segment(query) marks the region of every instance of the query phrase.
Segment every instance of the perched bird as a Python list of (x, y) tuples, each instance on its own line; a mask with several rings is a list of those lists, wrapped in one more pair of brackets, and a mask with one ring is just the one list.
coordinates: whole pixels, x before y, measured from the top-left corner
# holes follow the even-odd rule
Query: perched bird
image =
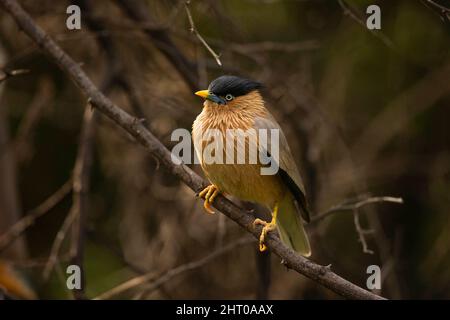
[[(205, 197), (204, 206), (207, 212), (212, 213), (211, 206), (216, 196), (220, 193), (230, 194), (243, 200), (255, 202), (265, 205), (271, 210), (272, 218), (270, 223), (257, 218), (254, 223), (264, 225), (260, 238), (260, 252), (267, 249), (264, 243), (267, 232), (277, 229), (281, 239), (287, 246), (305, 256), (310, 256), (311, 252), (310, 245), (303, 226), (302, 218), (309, 223), (309, 212), (302, 180), (300, 176), (286, 139), (278, 123), (265, 107), (265, 102), (260, 92), (261, 84), (257, 82), (235, 76), (226, 75), (218, 78), (211, 82), (207, 90), (198, 91), (194, 94), (205, 99), (203, 109), (194, 122), (192, 134), (196, 153), (205, 174), (212, 184), (200, 192), (199, 196)], [(260, 160), (255, 163), (244, 162), (244, 164), (214, 163), (206, 162), (203, 150), (208, 143), (204, 133), (211, 129), (221, 132), (223, 137), (227, 137), (227, 130), (240, 129), (244, 131), (254, 129), (279, 130), (279, 145), (278, 170), (276, 174), (270, 175), (263, 175), (260, 170), (264, 165)], [(237, 144), (233, 144), (234, 148), (233, 152), (242, 152)], [(258, 149), (264, 147), (257, 139)], [(248, 138), (244, 143), (248, 147), (250, 143)], [(265, 147), (270, 151), (270, 143)], [(249, 147), (243, 151), (248, 153)], [(224, 152), (230, 152), (226, 147)]]

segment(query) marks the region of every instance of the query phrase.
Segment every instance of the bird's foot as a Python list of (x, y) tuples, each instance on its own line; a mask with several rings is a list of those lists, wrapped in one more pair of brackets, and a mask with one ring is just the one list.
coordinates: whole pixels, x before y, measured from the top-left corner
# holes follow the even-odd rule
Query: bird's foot
[(258, 218), (254, 220), (254, 225), (262, 225), (264, 226), (261, 233), (259, 240), (259, 250), (263, 253), (266, 249), (267, 251), (267, 246), (265, 244), (265, 239), (268, 232), (275, 230), (277, 225), (276, 224), (278, 212), (278, 203), (276, 203), (274, 207), (274, 209), (272, 213), (272, 219), (270, 223), (267, 222)]
[(203, 198), (203, 196), (205, 200), (204, 203), (204, 207), (206, 211), (210, 214), (214, 214), (215, 213), (211, 208), (211, 204), (212, 204), (214, 200), (220, 192), (218, 188), (215, 185), (211, 184), (201, 191), (198, 195), (198, 196)]
[(265, 244), (265, 240), (267, 233), (276, 229), (276, 219), (274, 218), (273, 217), (270, 223), (265, 221), (258, 218), (254, 220), (254, 225), (262, 225), (264, 226), (261, 233), (259, 240), (259, 250), (263, 253), (266, 249), (267, 251), (267, 246)]

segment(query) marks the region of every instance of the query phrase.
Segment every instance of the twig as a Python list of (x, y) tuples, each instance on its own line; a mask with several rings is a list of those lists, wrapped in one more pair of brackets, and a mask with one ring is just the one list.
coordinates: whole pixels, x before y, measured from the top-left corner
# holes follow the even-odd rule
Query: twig
[(148, 282), (153, 280), (153, 282), (147, 284), (144, 290), (146, 295), (180, 274), (202, 267), (216, 258), (240, 246), (254, 242), (253, 238), (244, 237), (225, 246), (198, 260), (187, 263), (174, 268), (167, 271), (158, 277), (155, 272), (150, 272), (140, 276), (131, 279), (96, 297), (97, 300), (110, 298), (133, 288), (146, 284)]
[(5, 233), (0, 236), (0, 252), (6, 248), (29, 227), (33, 225), (37, 219), (47, 213), (55, 206), (61, 201), (69, 194), (72, 189), (72, 181), (70, 180), (65, 183), (54, 193), (38, 206), (30, 211), (20, 220), (15, 224)]
[(444, 6), (439, 4), (432, 0), (424, 0), (433, 6), (439, 9), (443, 12), (445, 12), (450, 13), (450, 8), (448, 8)]
[(142, 0), (116, 0), (128, 16), (144, 27), (144, 33), (148, 36), (159, 51), (164, 55), (183, 78), (189, 86), (191, 90), (198, 90), (198, 81), (197, 66), (185, 56), (173, 42), (165, 30), (161, 29), (153, 29), (147, 26), (155, 25), (153, 19), (150, 15), (149, 11)]
[(0, 83), (11, 77), (12, 77), (28, 73), (31, 71), (27, 69), (19, 69), (8, 71), (0, 69)]
[(69, 229), (77, 216), (76, 211), (72, 208), (67, 215), (62, 225), (57, 234), (53, 243), (49, 257), (43, 271), (43, 276), (44, 280), (48, 280), (49, 277), (53, 269), (58, 261), (58, 256), (63, 243)]
[(423, 0), (424, 3), (426, 7), (431, 7), (432, 10), (437, 11), (438, 11), (439, 15), (444, 22), (450, 22), (450, 8), (448, 8), (432, 0)]
[[(366, 26), (366, 25), (359, 16), (355, 13), (353, 8), (343, 0), (338, 0), (338, 2), (342, 9), (344, 14), (348, 16), (355, 21), (365, 29), (367, 30)], [(380, 31), (374, 30), (368, 30), (373, 35), (380, 40), (389, 48), (394, 51), (398, 53), (397, 49), (393, 42), (386, 35)]]
[(399, 204), (403, 204), (403, 200), (402, 198), (387, 196), (381, 196), (377, 197), (368, 197), (364, 199), (359, 199), (355, 200), (347, 201), (341, 204), (334, 206), (326, 211), (312, 218), (310, 224), (305, 226), (309, 227), (335, 213), (343, 211), (349, 211), (353, 212), (354, 222), (355, 228), (358, 234), (358, 241), (362, 243), (363, 252), (368, 254), (372, 254), (375, 252), (369, 249), (365, 236), (366, 234), (373, 233), (373, 230), (369, 230), (363, 229), (360, 223), (359, 216), (360, 214), (359, 209), (369, 204), (379, 203), (386, 202)]
[(337, 212), (346, 211), (351, 211), (356, 210), (360, 208), (369, 204), (380, 203), (385, 202), (401, 204), (403, 203), (403, 199), (398, 197), (384, 196), (380, 196), (376, 197), (368, 197), (364, 199), (355, 201), (345, 202), (341, 204), (334, 206), (312, 218), (310, 223), (307, 225), (309, 226), (320, 221), (329, 216)]
[[(117, 106), (99, 91), (76, 62), (61, 49), (34, 21), (15, 0), (0, 0), (0, 4), (8, 11), (25, 33), (39, 45), (70, 77), (80, 88), (85, 95), (90, 98), (93, 105), (134, 137), (141, 144), (160, 159), (161, 164), (172, 174), (180, 179), (196, 193), (207, 185), (205, 181), (189, 168), (183, 164), (177, 165), (173, 163), (170, 151), (139, 121)], [(267, 246), (284, 261), (286, 266), (293, 269), (342, 296), (351, 299), (367, 299), (374, 300), (383, 298), (351, 283), (333, 272), (329, 268), (317, 264), (303, 257), (287, 247), (274, 234), (269, 234), (266, 240)], [(214, 203), (215, 208), (222, 212), (256, 238), (259, 238), (262, 228), (254, 225), (254, 218), (229, 200), (222, 196), (218, 196)]]
[(373, 230), (367, 230), (362, 228), (359, 218), (360, 213), (356, 207), (353, 211), (354, 223), (356, 230), (358, 234), (358, 238), (362, 245), (363, 251), (365, 253), (370, 254), (374, 254), (374, 251), (369, 249), (368, 246), (365, 236), (366, 234), (373, 233)]
[(75, 163), (73, 175), (73, 209), (76, 215), (75, 222), (73, 226), (71, 249), (72, 263), (79, 266), (81, 271), (81, 288), (73, 291), (75, 299), (84, 299), (85, 282), (83, 262), (85, 235), (85, 228), (87, 216), (88, 204), (88, 194), (90, 183), (90, 178), (93, 154), (93, 148), (95, 133), (96, 114), (88, 102), (85, 109), (82, 128), (77, 156)]
[(213, 49), (212, 49), (201, 35), (196, 28), (191, 12), (189, 8), (190, 0), (186, 0), (188, 1), (185, 1), (185, 8), (187, 16), (189, 21), (190, 27), (190, 32), (194, 34), (199, 40), (203, 45), (210, 53), (213, 57), (219, 66), (222, 66), (222, 63), (218, 54), (217, 55)]

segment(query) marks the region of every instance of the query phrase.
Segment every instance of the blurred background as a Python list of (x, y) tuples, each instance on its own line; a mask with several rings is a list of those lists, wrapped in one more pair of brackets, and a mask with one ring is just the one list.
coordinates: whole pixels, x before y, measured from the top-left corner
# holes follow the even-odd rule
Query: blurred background
[[(392, 299), (450, 299), (450, 129), (448, 123), (450, 111), (450, 13), (438, 6), (450, 7), (449, 1), (391, 0), (378, 1), (298, 0), (255, 0), (191, 1), (187, 8), (184, 0), (155, 1), (129, 0), (75, 1), (21, 0), (23, 7), (82, 67), (95, 83), (118, 105), (145, 121), (146, 126), (169, 148), (174, 145), (169, 139), (174, 128), (190, 129), (197, 114), (201, 112), (202, 102), (192, 94), (197, 89), (205, 89), (210, 81), (221, 74), (237, 74), (265, 83), (264, 95), (269, 108), (284, 129), (306, 184), (307, 194), (316, 217), (338, 204), (354, 203), (372, 196), (403, 197), (404, 204), (383, 202), (366, 205), (359, 209), (334, 212), (308, 226), (313, 250), (312, 261), (331, 266), (336, 273), (365, 288), (368, 265), (380, 265), (383, 285), (375, 292)], [(222, 214), (206, 215), (202, 203), (191, 190), (169, 174), (149, 153), (106, 117), (92, 112), (77, 87), (17, 26), (5, 10), (0, 10), (0, 263), (0, 287), (6, 295), (22, 298), (225, 299), (336, 299), (337, 295), (280, 264), (278, 256), (258, 253), (257, 242)], [(66, 288), (66, 266), (79, 262), (85, 271), (85, 290), (73, 292)], [(372, 3), (381, 6), (381, 31), (370, 32), (365, 26), (366, 8)], [(66, 29), (66, 8), (72, 3), (81, 7), (81, 30)], [(189, 13), (197, 31), (220, 57), (222, 68), (191, 29)]]

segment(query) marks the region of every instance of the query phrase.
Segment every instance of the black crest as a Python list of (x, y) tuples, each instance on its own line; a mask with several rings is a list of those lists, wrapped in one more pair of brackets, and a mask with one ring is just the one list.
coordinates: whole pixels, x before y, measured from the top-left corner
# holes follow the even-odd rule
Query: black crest
[(261, 88), (262, 84), (258, 82), (235, 76), (228, 75), (224, 75), (212, 81), (208, 89), (211, 92), (218, 96), (224, 96), (227, 94), (231, 94), (236, 97), (244, 95), (250, 92)]

